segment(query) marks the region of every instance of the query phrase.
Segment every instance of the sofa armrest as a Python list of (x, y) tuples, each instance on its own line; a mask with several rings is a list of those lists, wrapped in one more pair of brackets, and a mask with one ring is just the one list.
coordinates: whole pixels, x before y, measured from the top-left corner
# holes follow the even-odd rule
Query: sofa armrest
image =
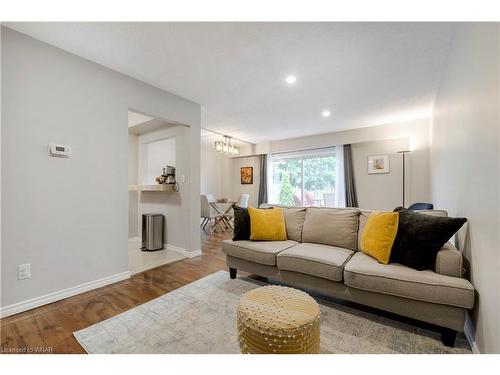
[(439, 251), (436, 258), (435, 268), (435, 272), (443, 275), (461, 278), (463, 277), (463, 258), (461, 253), (448, 241)]

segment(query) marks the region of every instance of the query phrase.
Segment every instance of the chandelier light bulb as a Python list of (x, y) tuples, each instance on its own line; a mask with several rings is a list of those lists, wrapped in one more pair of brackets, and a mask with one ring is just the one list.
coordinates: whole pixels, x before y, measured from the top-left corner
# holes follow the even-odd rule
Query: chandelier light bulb
[(240, 153), (240, 148), (237, 144), (233, 144), (232, 137), (227, 136), (223, 136), (223, 141), (219, 140), (215, 141), (214, 148), (216, 152), (221, 152), (232, 156), (239, 155)]

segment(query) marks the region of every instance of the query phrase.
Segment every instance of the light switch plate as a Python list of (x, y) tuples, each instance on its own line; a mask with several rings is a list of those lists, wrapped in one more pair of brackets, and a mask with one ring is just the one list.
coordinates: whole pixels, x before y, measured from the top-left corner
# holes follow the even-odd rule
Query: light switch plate
[(31, 277), (30, 268), (30, 264), (22, 264), (18, 266), (18, 278), (19, 280), (28, 279)]

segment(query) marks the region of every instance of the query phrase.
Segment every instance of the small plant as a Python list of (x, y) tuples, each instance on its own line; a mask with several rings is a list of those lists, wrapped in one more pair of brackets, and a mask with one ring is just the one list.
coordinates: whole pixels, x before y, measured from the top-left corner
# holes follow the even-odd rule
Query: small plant
[(280, 204), (284, 205), (293, 206), (295, 202), (294, 199), (294, 191), (290, 181), (289, 174), (288, 172), (284, 172), (281, 179), (280, 184)]

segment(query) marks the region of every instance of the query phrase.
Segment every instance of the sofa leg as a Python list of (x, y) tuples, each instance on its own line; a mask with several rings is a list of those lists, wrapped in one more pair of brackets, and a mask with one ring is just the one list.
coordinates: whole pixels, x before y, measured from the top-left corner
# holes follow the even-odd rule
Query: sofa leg
[(230, 267), (229, 270), (230, 274), (230, 278), (233, 279), (235, 279), (237, 274), (237, 269), (233, 268)]
[(447, 328), (443, 327), (441, 331), (441, 340), (444, 345), (450, 347), (454, 347), (457, 334), (457, 331)]

